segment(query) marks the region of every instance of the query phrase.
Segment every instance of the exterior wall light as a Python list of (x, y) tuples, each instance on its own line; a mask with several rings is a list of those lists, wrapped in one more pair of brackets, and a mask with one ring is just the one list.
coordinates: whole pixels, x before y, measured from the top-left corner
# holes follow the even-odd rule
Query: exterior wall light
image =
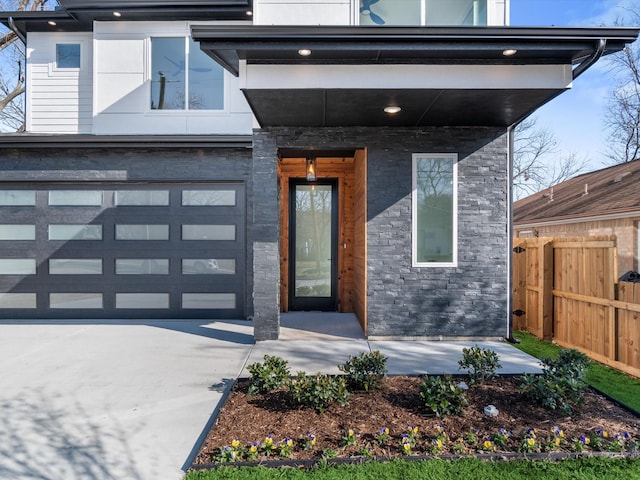
[(51, 20), (50, 20), (46, 23), (49, 23), (47, 24), (51, 26), (55, 26), (58, 24), (55, 21)]
[(515, 49), (506, 49), (501, 53), (505, 56), (512, 56), (516, 54), (517, 52), (517, 50)]
[(119, 11), (116, 11), (112, 12), (112, 14), (113, 16), (118, 18), (122, 16), (122, 15)]
[(388, 106), (384, 108), (384, 112), (388, 114), (396, 114), (400, 112), (401, 111), (401, 107), (397, 106)]
[(299, 55), (302, 56), (307, 57), (305, 56), (310, 56), (312, 52), (311, 51), (310, 49), (299, 49), (298, 52)]
[(247, 10), (246, 13), (247, 16), (252, 16), (253, 14), (254, 13), (250, 10)]
[(316, 159), (314, 158), (307, 158), (306, 161), (306, 180), (310, 182), (313, 182), (317, 180), (316, 169)]

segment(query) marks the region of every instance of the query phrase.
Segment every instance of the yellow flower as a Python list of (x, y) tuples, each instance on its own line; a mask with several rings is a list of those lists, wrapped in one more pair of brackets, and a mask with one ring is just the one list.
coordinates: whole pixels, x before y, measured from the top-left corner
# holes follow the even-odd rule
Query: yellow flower
[(234, 439), (231, 444), (232, 447), (234, 448), (238, 448), (240, 445), (240, 441), (236, 439)]
[(288, 438), (286, 440), (286, 445), (290, 447), (293, 446), (293, 442), (294, 443), (292, 439)]
[(531, 438), (528, 438), (527, 440), (527, 444), (530, 446), (534, 446), (535, 444), (535, 439)]
[(492, 442), (488, 440), (486, 440), (483, 444), (483, 445), (485, 449), (489, 449), (492, 448)]
[(560, 431), (559, 436), (560, 438), (564, 438), (565, 436), (564, 432), (562, 431)]
[(269, 436), (265, 438), (265, 444), (269, 446), (270, 445), (273, 443), (273, 439)]
[(407, 452), (411, 450), (411, 445), (408, 443), (404, 443), (403, 446), (403, 450), (404, 448), (405, 452)]
[(389, 428), (385, 427), (384, 430), (384, 434), (388, 435), (389, 433)]
[(354, 430), (350, 429), (348, 431), (348, 435), (349, 437), (353, 437), (355, 434)]
[(561, 438), (557, 437), (555, 440), (555, 445), (558, 446), (559, 446), (561, 442)]
[(442, 448), (443, 444), (443, 443), (439, 438), (436, 443), (436, 444), (438, 448)]
[(251, 453), (255, 453), (257, 450), (257, 446), (253, 444), (250, 447), (250, 451)]
[(607, 431), (603, 431), (602, 435), (605, 439), (606, 438), (608, 437), (608, 433)]
[(417, 434), (418, 432), (418, 427), (416, 426), (414, 427), (412, 428), (414, 429), (411, 429), (414, 434)]
[(314, 437), (311, 441), (311, 445), (315, 445), (316, 443), (316, 438)]

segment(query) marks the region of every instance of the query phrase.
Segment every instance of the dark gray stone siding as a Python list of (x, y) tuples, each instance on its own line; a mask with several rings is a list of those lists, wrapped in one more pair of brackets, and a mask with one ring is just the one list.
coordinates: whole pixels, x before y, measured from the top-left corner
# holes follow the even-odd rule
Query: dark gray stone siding
[[(508, 149), (506, 129), (489, 127), (435, 127), (418, 129), (382, 128), (352, 128), (336, 129), (272, 128), (256, 132), (253, 161), (265, 162), (277, 148), (367, 148), (368, 170), (367, 190), (368, 194), (368, 282), (367, 333), (372, 336), (481, 337), (501, 337), (507, 334), (507, 299), (509, 291), (507, 272), (508, 239), (507, 178)], [(411, 247), (412, 153), (458, 153), (458, 265), (454, 268), (412, 268)], [(277, 297), (278, 284), (273, 283), (271, 295), (264, 295), (264, 299)], [(270, 315), (271, 335), (277, 324), (275, 316)], [(270, 218), (274, 229), (278, 224)], [(265, 178), (273, 178), (269, 172)]]
[[(368, 165), (367, 193), (368, 221), (367, 226), (368, 260), (367, 311), (369, 336), (499, 337), (507, 335), (508, 261), (508, 150), (506, 129), (490, 127), (433, 127), (425, 128), (276, 128), (255, 130), (253, 149), (219, 148), (4, 149), (0, 158), (0, 168), (4, 181), (72, 181), (85, 180), (106, 181), (245, 181), (247, 214), (246, 316), (254, 319), (254, 335), (257, 340), (276, 339), (279, 333), (280, 304), (279, 199), (276, 165), (278, 148), (366, 148)], [(413, 268), (411, 261), (411, 194), (413, 153), (456, 153), (458, 157), (458, 266), (450, 268), (429, 267)]]

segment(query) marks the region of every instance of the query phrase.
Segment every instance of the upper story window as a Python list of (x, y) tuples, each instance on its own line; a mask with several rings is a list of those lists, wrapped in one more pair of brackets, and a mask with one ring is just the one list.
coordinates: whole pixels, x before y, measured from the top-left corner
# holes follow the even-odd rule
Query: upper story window
[(79, 43), (66, 43), (62, 44), (56, 44), (56, 49), (55, 53), (56, 57), (55, 69), (79, 69), (81, 65), (81, 47)]
[(462, 25), (475, 26), (487, 25), (487, 0), (360, 0), (360, 25), (416, 26), (458, 26)]
[(191, 38), (179, 37), (151, 37), (151, 94), (150, 105), (152, 110), (220, 110), (224, 108), (224, 77), (222, 67), (204, 53)]
[(457, 266), (457, 154), (413, 154), (413, 160), (412, 230), (412, 263), (414, 267), (433, 266)]

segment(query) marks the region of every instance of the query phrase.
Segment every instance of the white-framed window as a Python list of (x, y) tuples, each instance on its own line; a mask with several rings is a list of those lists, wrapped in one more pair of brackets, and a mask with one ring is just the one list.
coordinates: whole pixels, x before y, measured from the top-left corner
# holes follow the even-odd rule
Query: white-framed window
[(417, 267), (457, 267), (457, 169), (458, 159), (457, 154), (446, 153), (440, 154), (429, 153), (412, 155), (412, 266)]
[(55, 69), (59, 70), (64, 69), (74, 69), (79, 70), (81, 66), (81, 43), (57, 43), (55, 46)]
[(151, 52), (151, 88), (150, 109), (154, 111), (163, 110), (224, 110), (224, 70), (220, 65), (204, 53), (193, 39), (189, 37), (170, 37), (154, 36), (150, 38)]
[(404, 26), (483, 26), (487, 25), (488, 0), (358, 0), (359, 6), (359, 25)]

